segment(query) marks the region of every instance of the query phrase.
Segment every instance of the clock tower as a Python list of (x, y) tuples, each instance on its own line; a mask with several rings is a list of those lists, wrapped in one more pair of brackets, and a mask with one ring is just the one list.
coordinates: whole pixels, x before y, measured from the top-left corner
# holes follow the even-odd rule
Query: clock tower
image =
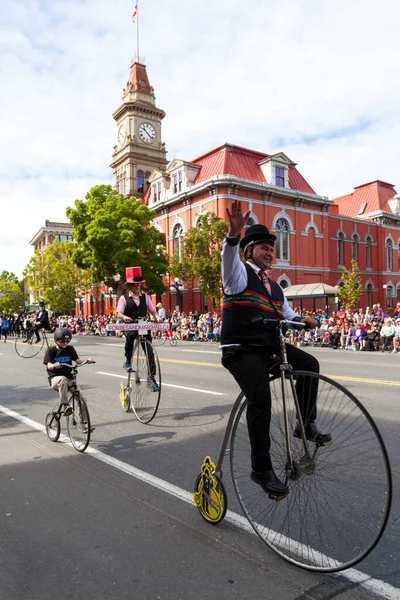
[(131, 67), (128, 81), (123, 91), (122, 103), (113, 114), (117, 129), (117, 140), (114, 146), (112, 162), (110, 166), (113, 170), (113, 186), (119, 192), (127, 196), (143, 197), (147, 189), (147, 180), (154, 169), (165, 171), (167, 163), (166, 149), (161, 136), (161, 122), (165, 115), (164, 111), (156, 107), (153, 87), (149, 83), (145, 65), (135, 61)]

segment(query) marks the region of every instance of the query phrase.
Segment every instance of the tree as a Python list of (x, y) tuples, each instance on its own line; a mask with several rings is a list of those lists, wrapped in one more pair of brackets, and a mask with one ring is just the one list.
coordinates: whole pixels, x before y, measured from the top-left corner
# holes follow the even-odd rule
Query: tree
[(0, 275), (0, 312), (4, 312), (8, 313), (19, 312), (23, 309), (24, 305), (23, 288), (23, 281), (18, 280), (18, 277), (13, 273), (4, 270)]
[(90, 281), (88, 273), (78, 268), (74, 262), (72, 256), (76, 249), (76, 242), (61, 242), (54, 240), (50, 245), (41, 250), (36, 250), (25, 270), (24, 274), (27, 278), (30, 289), (37, 300), (44, 300), (56, 313), (64, 313), (74, 309), (75, 305), (76, 289), (88, 287)]
[(199, 288), (207, 295), (211, 297), (214, 310), (220, 301), (221, 279), (221, 253), (222, 243), (229, 227), (228, 223), (219, 217), (214, 212), (202, 214), (198, 220), (196, 227), (190, 227), (182, 242), (180, 257), (176, 252), (170, 262), (170, 271), (174, 276), (179, 277), (185, 281), (190, 277), (199, 278)]
[(74, 229), (73, 233), (78, 246), (73, 255), (76, 265), (89, 271), (92, 282), (106, 281), (113, 284), (112, 278), (118, 274), (124, 281), (126, 266), (141, 266), (147, 289), (154, 293), (160, 294), (166, 290), (161, 277), (168, 271), (168, 261), (165, 245), (165, 235), (149, 225), (156, 213), (148, 208), (141, 200), (133, 197), (126, 198), (112, 189), (111, 185), (100, 185), (92, 188), (86, 195), (86, 201), (75, 200), (75, 208), (67, 207), (67, 215)]
[(339, 286), (339, 290), (337, 295), (339, 300), (339, 304), (344, 306), (346, 310), (355, 307), (361, 296), (361, 285), (362, 281), (359, 274), (358, 263), (352, 258), (351, 266), (351, 270), (344, 268), (341, 278), (343, 284)]

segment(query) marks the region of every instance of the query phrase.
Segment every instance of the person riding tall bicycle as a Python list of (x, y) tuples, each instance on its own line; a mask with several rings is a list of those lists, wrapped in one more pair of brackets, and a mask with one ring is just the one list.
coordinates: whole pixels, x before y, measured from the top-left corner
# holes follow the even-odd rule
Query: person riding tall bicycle
[[(241, 234), (251, 212), (242, 213), (241, 201), (232, 201), (231, 210), (226, 209), (230, 227), (222, 248), (222, 271), (223, 305), (221, 335), (222, 363), (234, 377), (248, 401), (247, 422), (250, 441), (252, 470), (250, 478), (268, 493), (286, 495), (289, 488), (275, 475), (270, 455), (270, 444), (271, 396), (269, 378), (274, 365), (279, 370), (276, 357), (280, 355), (276, 328), (273, 324), (263, 325), (250, 322), (255, 318), (284, 319), (303, 322), (310, 328), (315, 328), (318, 324), (311, 316), (301, 318), (290, 308), (280, 286), (267, 275), (274, 257), (275, 235), (271, 234), (265, 225), (259, 224), (248, 227), (242, 240)], [(320, 431), (316, 424), (316, 401), (318, 390), (317, 384), (313, 389), (306, 391), (310, 399), (307, 414), (302, 414), (307, 439), (322, 444), (331, 441), (331, 435)], [(319, 373), (319, 362), (315, 357), (287, 343), (286, 349), (289, 364), (296, 370)], [(298, 381), (297, 390), (300, 405), (304, 411), (301, 387)], [(294, 437), (302, 437), (298, 423), (293, 432)], [(239, 247), (243, 250), (245, 263), (240, 260)]]
[(33, 327), (27, 336), (27, 339), (23, 341), (25, 343), (29, 341), (31, 337), (35, 334), (36, 338), (36, 343), (40, 342), (39, 330), (42, 329), (49, 330), (51, 329), (48, 312), (45, 307), (45, 304), (42, 300), (39, 304), (39, 311), (37, 314), (35, 323)]
[[(144, 319), (149, 312), (159, 323), (162, 319), (159, 316), (149, 296), (145, 293), (141, 291), (141, 286), (145, 281), (142, 276), (142, 271), (141, 267), (128, 267), (126, 270), (126, 281), (127, 293), (121, 295), (118, 302), (116, 311), (117, 317), (123, 319), (124, 323), (138, 322), (139, 318)], [(138, 331), (126, 331), (125, 354), (125, 360), (123, 367), (127, 372), (132, 371), (132, 364), (131, 364), (134, 342), (138, 335)], [(155, 366), (154, 355), (150, 354), (148, 358), (150, 371), (151, 385), (154, 391), (159, 391), (158, 383), (155, 380)], [(152, 344), (152, 338), (150, 330), (145, 338)]]

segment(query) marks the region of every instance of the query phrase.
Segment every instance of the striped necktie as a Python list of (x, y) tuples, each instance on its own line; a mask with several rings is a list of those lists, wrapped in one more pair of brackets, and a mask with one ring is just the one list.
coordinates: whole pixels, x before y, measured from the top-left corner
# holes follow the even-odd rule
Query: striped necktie
[(270, 283), (267, 275), (264, 271), (260, 269), (259, 271), (259, 275), (263, 283), (265, 288), (270, 296), (271, 296), (272, 291)]

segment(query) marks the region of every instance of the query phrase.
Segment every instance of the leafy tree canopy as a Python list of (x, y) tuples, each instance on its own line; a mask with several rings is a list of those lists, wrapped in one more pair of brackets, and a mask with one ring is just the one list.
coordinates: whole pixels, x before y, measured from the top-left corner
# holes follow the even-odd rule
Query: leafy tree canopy
[(75, 242), (61, 242), (54, 240), (49, 246), (41, 250), (36, 250), (25, 270), (24, 274), (27, 278), (30, 289), (37, 301), (42, 300), (54, 311), (58, 313), (64, 313), (74, 309), (77, 288), (85, 288), (89, 286), (90, 279), (88, 273), (77, 267), (72, 258), (77, 246)]
[(23, 281), (18, 280), (18, 278), (13, 272), (3, 271), (0, 275), (0, 312), (10, 313), (19, 312), (23, 309), (24, 305), (23, 290)]
[(362, 281), (360, 276), (357, 262), (352, 258), (351, 266), (351, 270), (344, 268), (341, 278), (343, 285), (340, 284), (338, 294), (339, 304), (344, 306), (346, 310), (355, 307), (361, 296), (361, 285)]
[(228, 223), (219, 217), (214, 212), (202, 214), (198, 220), (196, 227), (191, 227), (182, 241), (181, 248), (181, 255), (175, 254), (170, 260), (170, 271), (174, 276), (179, 277), (184, 281), (191, 277), (199, 278), (199, 286), (205, 294), (211, 297), (214, 309), (219, 304), (221, 289), (221, 252), (223, 240), (229, 228)]
[(161, 278), (168, 270), (168, 261), (165, 245), (165, 235), (149, 225), (156, 213), (148, 208), (141, 200), (134, 197), (125, 198), (122, 194), (117, 193), (110, 185), (99, 185), (90, 189), (86, 196), (86, 201), (75, 200), (75, 208), (67, 207), (67, 215), (74, 230), (73, 234), (78, 246), (72, 255), (78, 267), (87, 269), (90, 274), (92, 282), (103, 281), (109, 282), (116, 275), (120, 275), (122, 281), (125, 281), (125, 267), (141, 266), (147, 289), (154, 293), (162, 293), (165, 289)]

